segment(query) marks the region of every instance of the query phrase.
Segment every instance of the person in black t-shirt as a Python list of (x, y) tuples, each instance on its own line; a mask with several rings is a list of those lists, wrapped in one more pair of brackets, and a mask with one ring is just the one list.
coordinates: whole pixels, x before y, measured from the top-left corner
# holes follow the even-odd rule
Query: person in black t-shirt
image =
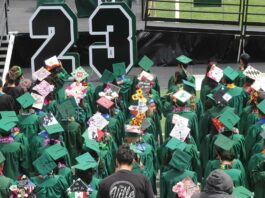
[(14, 111), (15, 109), (15, 102), (12, 96), (6, 94), (2, 91), (2, 87), (3, 83), (1, 79), (0, 80), (0, 111)]
[(116, 163), (118, 167), (118, 171), (104, 179), (100, 185), (98, 191), (97, 198), (154, 198), (154, 194), (150, 183), (146, 177), (140, 174), (136, 174), (131, 172), (134, 164), (134, 153), (127, 144), (125, 144), (120, 146), (117, 152), (116, 157)]

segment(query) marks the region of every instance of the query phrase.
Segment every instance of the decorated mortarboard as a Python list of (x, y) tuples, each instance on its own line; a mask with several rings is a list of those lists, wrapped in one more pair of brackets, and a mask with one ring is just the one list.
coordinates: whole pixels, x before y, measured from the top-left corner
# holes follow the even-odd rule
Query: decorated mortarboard
[(89, 152), (87, 152), (75, 158), (78, 163), (84, 163), (82, 162), (91, 163), (97, 163), (95, 159), (91, 156)]
[(232, 195), (238, 198), (252, 198), (254, 197), (254, 193), (250, 191), (246, 188), (242, 186), (240, 186), (235, 188), (234, 187)]
[(51, 74), (48, 70), (43, 67), (40, 68), (40, 69), (33, 73), (33, 79), (38, 79), (40, 81), (44, 80), (46, 78)]
[(172, 191), (178, 195), (178, 197), (183, 197), (183, 192), (185, 193), (184, 197), (192, 197), (193, 194), (198, 193), (202, 190), (200, 190), (200, 185), (196, 185), (191, 178), (192, 177), (187, 176), (179, 182), (174, 186), (173, 185)]
[(253, 79), (254, 80), (259, 79), (262, 74), (260, 71), (249, 65), (243, 72), (243, 74), (249, 78)]
[(35, 103), (35, 99), (33, 98), (29, 92), (26, 92), (26, 93), (16, 99), (21, 106), (25, 109), (29, 107)]
[(265, 99), (261, 101), (257, 106), (258, 109), (264, 114), (265, 114)]
[(53, 92), (54, 88), (54, 85), (49, 84), (47, 81), (44, 80), (40, 82), (40, 83), (33, 87), (33, 90), (37, 91), (39, 94), (45, 97), (50, 93)]
[(222, 88), (221, 87), (218, 91), (213, 94), (213, 97), (215, 101), (217, 104), (226, 105), (232, 97), (230, 94), (226, 93), (226, 91)]
[(240, 118), (240, 117), (235, 114), (232, 109), (228, 109), (226, 110), (225, 110), (219, 118), (218, 120), (227, 128), (230, 130), (232, 130), (235, 125), (239, 122)]
[(58, 110), (63, 119), (68, 119), (66, 118), (74, 117), (76, 113), (77, 104), (75, 99), (73, 98), (75, 97), (70, 97), (68, 98), (60, 104), (58, 106)]
[(227, 66), (223, 71), (224, 76), (231, 80), (232, 81), (233, 81), (238, 77), (239, 73), (235, 70), (229, 66)]
[(5, 158), (2, 152), (0, 150), (0, 164), (4, 162), (5, 160)]
[(86, 138), (85, 139), (84, 143), (86, 147), (94, 151), (98, 154), (100, 153), (99, 143), (96, 141), (92, 139)]
[(57, 57), (58, 56), (52, 56), (52, 57), (45, 60), (45, 63), (47, 70), (51, 70), (56, 67), (60, 66), (60, 62)]
[(37, 172), (41, 174), (43, 176), (44, 176), (49, 173), (57, 166), (53, 159), (46, 153), (43, 153), (42, 155), (33, 162), (33, 166), (36, 168)]
[(45, 128), (49, 135), (57, 133), (64, 132), (64, 130), (62, 126), (58, 123), (57, 124), (46, 126), (45, 127)]
[(92, 125), (101, 130), (109, 124), (109, 121), (106, 120), (101, 114), (102, 113), (97, 113), (95, 114), (89, 119), (88, 124), (89, 126)]
[(179, 101), (183, 103), (185, 103), (190, 99), (192, 95), (188, 92), (184, 90), (180, 90), (176, 92), (173, 96)]
[(34, 104), (31, 106), (37, 109), (42, 109), (44, 104), (45, 97), (41, 95), (33, 93), (31, 93), (31, 95), (35, 100)]
[(125, 131), (131, 133), (142, 134), (143, 131), (141, 130), (141, 126), (131, 125), (127, 124), (126, 126), (125, 124)]
[(95, 126), (94, 125), (90, 125), (85, 131), (82, 135), (85, 139), (86, 138), (92, 139), (97, 141), (101, 141), (101, 140), (103, 137), (105, 133), (99, 129)]
[(151, 149), (152, 151), (151, 145), (150, 145), (146, 143), (143, 142), (141, 143), (130, 144), (130, 149), (135, 153), (141, 155), (144, 153), (145, 154), (150, 153)]
[(175, 125), (170, 133), (170, 136), (175, 138), (179, 139), (179, 140), (184, 142), (188, 136), (190, 132), (190, 128), (189, 128), (186, 126), (179, 123), (175, 124)]
[(113, 73), (106, 69), (105, 69), (100, 79), (101, 82), (104, 83), (113, 82), (115, 78), (113, 74)]
[[(68, 191), (69, 193), (74, 192), (82, 192), (86, 193), (88, 190), (88, 185), (83, 181), (79, 178), (68, 188), (67, 192)], [(78, 197), (82, 198), (83, 197), (88, 197), (84, 194), (86, 196), (83, 196), (83, 194), (80, 194), (80, 196), (76, 196), (76, 194), (72, 195), (74, 196), (68, 196), (71, 197)]]
[(105, 109), (109, 109), (113, 107), (114, 107), (114, 102), (113, 102), (105, 97), (103, 96), (104, 97), (100, 97), (96, 102), (97, 104), (105, 108)]
[(126, 74), (126, 67), (125, 62), (120, 62), (122, 63), (118, 63), (112, 64), (113, 72), (114, 76), (118, 77)]
[(0, 114), (2, 119), (6, 119), (10, 122), (18, 122), (19, 121), (15, 111), (0, 111)]
[(207, 78), (208, 77), (217, 82), (220, 82), (221, 78), (222, 80), (223, 74), (223, 70), (216, 66), (217, 65), (212, 65), (211, 68), (207, 74)]
[(143, 131), (150, 127), (151, 125), (150, 121), (146, 118), (144, 118), (141, 124), (141, 130), (143, 130)]
[(184, 170), (189, 168), (191, 164), (190, 165), (192, 157), (188, 154), (179, 149), (176, 149), (172, 156), (171, 161), (170, 159), (169, 165), (174, 168), (181, 171), (185, 171)]
[(183, 151), (185, 149), (186, 145), (186, 143), (179, 140), (179, 139), (173, 137), (167, 142), (166, 147), (169, 148), (171, 150), (179, 149)]
[(83, 67), (79, 66), (78, 68), (74, 70), (71, 74), (74, 79), (79, 82), (80, 82), (86, 78), (90, 76), (89, 75)]
[(78, 103), (79, 104), (81, 100), (82, 99), (86, 96), (87, 88), (86, 86), (83, 86), (83, 84), (78, 82), (73, 82), (71, 85), (67, 86), (65, 92), (67, 97), (74, 97), (76, 101), (76, 103)]
[(142, 57), (142, 58), (138, 63), (138, 64), (143, 70), (147, 71), (151, 70), (150, 69), (154, 64), (154, 63), (151, 59), (146, 56)]
[(67, 155), (68, 153), (67, 149), (59, 144), (55, 144), (51, 146), (44, 150), (51, 156), (51, 157), (53, 160), (57, 160)]
[(217, 137), (217, 138), (214, 143), (214, 145), (215, 145), (220, 148), (224, 150), (229, 151), (233, 148), (234, 144), (234, 141), (227, 137), (222, 134), (219, 134)]
[(138, 80), (141, 81), (148, 80), (149, 81), (153, 81), (155, 78), (156, 77), (152, 74), (145, 71), (142, 71), (138, 77)]
[(44, 127), (46, 126), (58, 124), (58, 122), (52, 112), (49, 112), (43, 116), (39, 118), (39, 122), (40, 126), (44, 126)]
[(180, 55), (182, 56), (178, 56), (176, 59), (178, 62), (184, 65), (186, 65), (192, 62), (192, 61), (193, 60), (188, 57), (184, 55)]

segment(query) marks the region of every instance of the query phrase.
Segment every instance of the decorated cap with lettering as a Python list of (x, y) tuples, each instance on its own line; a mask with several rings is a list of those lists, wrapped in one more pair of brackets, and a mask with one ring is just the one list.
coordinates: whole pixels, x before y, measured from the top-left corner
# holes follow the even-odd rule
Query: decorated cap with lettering
[(74, 79), (79, 82), (83, 81), (85, 78), (89, 77), (89, 75), (83, 67), (80, 66), (74, 70), (71, 74)]

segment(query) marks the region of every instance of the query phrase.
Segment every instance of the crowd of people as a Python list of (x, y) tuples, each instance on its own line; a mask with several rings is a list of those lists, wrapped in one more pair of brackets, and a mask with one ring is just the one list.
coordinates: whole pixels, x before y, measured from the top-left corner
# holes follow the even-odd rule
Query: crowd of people
[[(32, 79), (25, 79), (21, 66), (12, 66), (6, 77), (4, 84), (0, 81), (0, 197), (26, 197), (49, 198), (65, 197), (132, 198), (151, 198), (158, 194), (163, 198), (192, 198), (230, 197), (249, 198), (254, 196), (258, 198), (265, 197), (265, 92), (264, 75), (249, 64), (250, 56), (242, 53), (240, 60), (240, 66), (237, 70), (229, 66), (222, 70), (215, 61), (209, 61), (200, 91), (196, 91), (195, 84), (196, 79), (189, 70), (192, 61), (189, 57), (182, 55), (176, 58), (177, 64), (175, 74), (169, 78), (166, 94), (161, 94), (157, 76), (152, 73), (153, 61), (145, 55), (138, 63), (142, 70), (136, 77), (127, 77), (124, 63), (112, 64), (113, 73), (106, 69), (96, 86), (89, 81), (89, 73), (81, 66), (69, 73), (55, 56), (45, 61), (45, 65), (32, 74)], [(165, 117), (165, 126), (161, 123)]]

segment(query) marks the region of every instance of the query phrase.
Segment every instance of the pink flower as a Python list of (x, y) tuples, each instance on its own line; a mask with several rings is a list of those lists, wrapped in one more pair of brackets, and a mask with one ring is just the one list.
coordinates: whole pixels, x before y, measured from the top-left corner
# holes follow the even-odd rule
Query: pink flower
[(185, 188), (184, 187), (183, 183), (182, 182), (178, 182), (174, 187), (173, 185), (172, 191), (176, 193), (177, 195), (178, 193), (178, 197), (181, 198), (188, 198), (187, 196), (187, 192)]

